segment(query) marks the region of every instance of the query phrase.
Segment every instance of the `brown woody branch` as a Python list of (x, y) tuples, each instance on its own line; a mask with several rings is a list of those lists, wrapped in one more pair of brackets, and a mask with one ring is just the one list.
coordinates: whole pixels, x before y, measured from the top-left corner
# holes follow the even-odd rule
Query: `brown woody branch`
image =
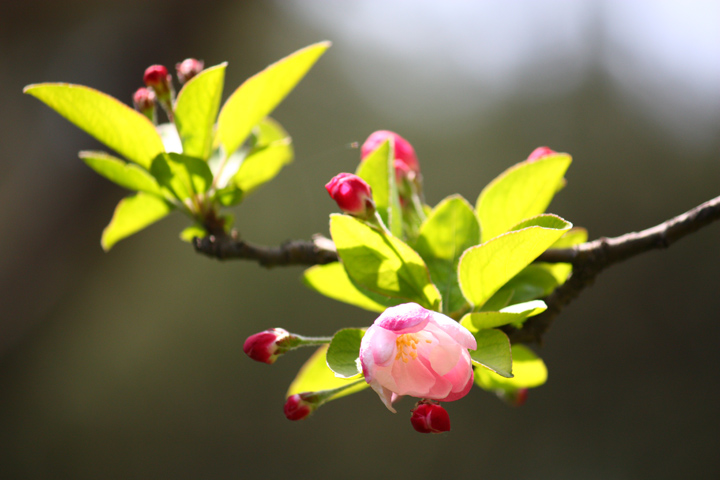
[[(610, 266), (647, 251), (666, 248), (685, 236), (690, 234), (720, 218), (720, 196), (649, 229), (612, 238), (604, 237), (569, 248), (547, 250), (536, 261), (556, 263), (563, 262), (573, 264), (573, 272), (569, 279), (544, 300), (548, 307), (546, 311), (526, 321), (521, 329), (507, 327), (506, 331), (513, 343), (540, 343), (543, 336), (563, 308), (579, 295), (582, 290), (591, 284), (600, 272)], [(332, 240), (318, 235), (311, 241), (288, 241), (277, 247), (257, 246), (239, 239), (234, 235), (220, 235), (194, 239), (194, 246), (197, 251), (220, 260), (231, 259), (246, 259), (256, 261), (261, 265), (267, 267), (291, 265), (316, 265), (330, 263), (339, 260)]]
[(596, 276), (608, 267), (650, 250), (667, 248), (678, 240), (694, 232), (720, 218), (720, 197), (717, 197), (684, 213), (651, 228), (637, 232), (628, 233), (614, 238), (602, 238), (566, 249), (548, 250), (536, 260), (547, 262), (565, 262), (573, 264), (573, 273), (566, 282), (545, 299), (548, 309), (544, 312), (526, 321), (521, 329), (508, 328), (506, 332), (513, 343), (541, 343), (542, 337), (563, 308), (579, 295), (582, 290), (592, 284)]

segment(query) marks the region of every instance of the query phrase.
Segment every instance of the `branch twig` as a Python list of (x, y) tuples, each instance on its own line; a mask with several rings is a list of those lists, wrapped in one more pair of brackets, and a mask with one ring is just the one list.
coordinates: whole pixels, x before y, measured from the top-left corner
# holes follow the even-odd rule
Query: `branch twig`
[(579, 295), (582, 290), (593, 283), (596, 276), (608, 267), (650, 250), (667, 248), (678, 240), (715, 221), (720, 219), (720, 197), (717, 197), (684, 213), (651, 228), (637, 232), (632, 232), (613, 238), (602, 237), (596, 240), (578, 245), (572, 248), (545, 251), (537, 260), (547, 262), (565, 262), (573, 264), (573, 273), (566, 282), (545, 299), (548, 309), (544, 312), (526, 321), (521, 329), (506, 329), (512, 343), (541, 343), (542, 337), (563, 308)]
[[(547, 250), (535, 261), (556, 263), (563, 262), (573, 264), (573, 272), (570, 278), (545, 299), (548, 310), (526, 321), (521, 329), (505, 328), (513, 343), (540, 343), (543, 336), (563, 308), (579, 295), (582, 290), (593, 283), (596, 276), (608, 267), (650, 250), (667, 248), (678, 240), (715, 221), (720, 219), (720, 196), (684, 213), (646, 230), (628, 233), (614, 238), (602, 238), (578, 245), (572, 248)], [(246, 259), (256, 261), (261, 265), (267, 267), (291, 265), (318, 265), (336, 262), (338, 258), (333, 241), (318, 235), (311, 241), (288, 241), (277, 247), (258, 246), (248, 243), (233, 236), (222, 235), (195, 239), (193, 243), (197, 251), (220, 260), (231, 259)]]

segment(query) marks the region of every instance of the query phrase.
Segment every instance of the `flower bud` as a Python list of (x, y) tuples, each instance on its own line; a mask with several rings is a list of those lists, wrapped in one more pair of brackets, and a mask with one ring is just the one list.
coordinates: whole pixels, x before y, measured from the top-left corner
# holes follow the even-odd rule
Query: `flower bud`
[(375, 208), (372, 196), (371, 188), (366, 182), (356, 175), (348, 173), (340, 173), (334, 177), (324, 186), (329, 194), (337, 203), (341, 210), (349, 214), (360, 218), (367, 219), (374, 215)]
[(419, 163), (415, 151), (411, 144), (405, 139), (396, 133), (385, 130), (381, 130), (373, 133), (366, 139), (361, 148), (361, 159), (363, 159), (373, 151), (379, 147), (383, 142), (390, 138), (394, 139), (394, 147), (396, 174), (398, 173), (398, 161), (401, 161), (406, 165), (399, 170), (401, 171), (408, 170), (418, 174), (420, 170)]
[(443, 407), (438, 404), (432, 403), (425, 403), (422, 401), (412, 410), (411, 419), (411, 423), (414, 429), (421, 433), (441, 433), (450, 431), (450, 421), (448, 413)]
[(171, 89), (171, 78), (166, 68), (161, 65), (152, 65), (145, 70), (143, 79), (146, 86), (153, 89), (160, 100), (169, 93)]
[(287, 400), (284, 406), (284, 413), (287, 419), (295, 421), (307, 418), (319, 405), (315, 398), (316, 396), (314, 392), (305, 392), (303, 393), (291, 395)]
[(247, 338), (243, 347), (244, 352), (251, 358), (257, 361), (269, 364), (273, 364), (279, 356), (288, 349), (286, 343), (293, 338), (290, 333), (283, 329), (279, 328), (274, 328), (253, 335)]
[(135, 109), (147, 117), (152, 121), (154, 121), (155, 115), (155, 95), (152, 90), (142, 87), (135, 92), (133, 96), (133, 102)]
[(527, 160), (529, 161), (538, 160), (544, 157), (558, 153), (553, 150), (545, 146), (536, 148), (528, 157)]
[(204, 66), (204, 61), (192, 58), (187, 58), (183, 62), (176, 64), (176, 70), (179, 81), (182, 85), (198, 74), (203, 70)]

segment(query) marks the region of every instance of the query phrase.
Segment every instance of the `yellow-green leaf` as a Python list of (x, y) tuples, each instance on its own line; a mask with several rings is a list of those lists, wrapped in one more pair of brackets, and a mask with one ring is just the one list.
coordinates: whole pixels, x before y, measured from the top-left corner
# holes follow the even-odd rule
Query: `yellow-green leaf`
[(131, 190), (142, 191), (160, 196), (162, 195), (160, 187), (154, 177), (146, 170), (134, 164), (126, 162), (104, 152), (96, 151), (80, 151), (79, 156), (86, 164), (100, 175), (121, 186)]
[(163, 142), (148, 118), (112, 97), (91, 88), (79, 85), (57, 83), (34, 84), (25, 87), (24, 92), (39, 99), (81, 129), (126, 158), (148, 169), (153, 159), (164, 150)]
[(482, 242), (486, 241), (508, 231), (515, 225), (524, 220), (544, 212), (556, 192), (571, 161), (571, 157), (566, 154), (555, 154), (536, 160), (520, 162), (504, 172), (485, 187), (479, 196), (476, 205), (476, 210), (482, 229)]
[(268, 115), (287, 95), (305, 75), (318, 59), (330, 46), (330, 42), (321, 42), (304, 48), (282, 59), (245, 81), (228, 99), (222, 108), (218, 120), (218, 136), (228, 155), (232, 154), (246, 139), (255, 125)]
[(117, 242), (141, 230), (164, 217), (173, 210), (172, 206), (163, 199), (154, 195), (141, 192), (133, 196), (125, 197), (117, 206), (110, 222), (103, 232), (101, 242), (103, 248), (106, 252)]
[(467, 250), (460, 259), (458, 270), (461, 291), (467, 300), (478, 309), (506, 283), (521, 271), (573, 226), (570, 223), (555, 215), (541, 215), (516, 226), (517, 230), (496, 237), (487, 242)]
[(329, 264), (313, 266), (305, 271), (303, 275), (304, 283), (311, 288), (328, 297), (374, 312), (382, 312), (388, 307), (400, 304), (404, 300), (391, 298), (366, 290), (359, 286), (348, 276), (342, 263), (334, 262)]
[(178, 95), (175, 105), (175, 123), (182, 142), (184, 154), (205, 160), (209, 158), (211, 151), (213, 136), (213, 128), (217, 116), (222, 95), (225, 74), (226, 62), (204, 70), (186, 83)]
[(546, 382), (548, 374), (547, 368), (543, 361), (534, 352), (524, 345), (516, 344), (512, 346), (513, 374), (515, 375), (511, 378), (506, 378), (497, 374), (486, 368), (481, 367), (475, 368), (475, 383), (484, 389), (493, 391), (497, 390), (506, 391), (512, 391), (523, 388), (531, 388), (540, 386)]
[(431, 282), (427, 267), (420, 256), (406, 244), (388, 233), (379, 231), (352, 217), (345, 215), (331, 214), (330, 231), (339, 255), (350, 277), (360, 285), (376, 293), (415, 302), (426, 308), (439, 311), (441, 304), (441, 297), (436, 287)]
[[(326, 359), (327, 345), (323, 345), (310, 357), (300, 370), (287, 391), (286, 397), (296, 394), (306, 392), (314, 392), (334, 389), (348, 385), (357, 381), (357, 379), (345, 379), (336, 377), (334, 373), (327, 365)], [(368, 387), (368, 383), (362, 382), (339, 392), (329, 399), (332, 400), (360, 391)]]

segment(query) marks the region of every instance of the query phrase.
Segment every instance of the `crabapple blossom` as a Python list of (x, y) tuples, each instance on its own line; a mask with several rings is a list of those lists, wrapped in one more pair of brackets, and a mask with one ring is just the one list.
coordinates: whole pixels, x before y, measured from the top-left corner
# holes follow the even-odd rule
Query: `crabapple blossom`
[(394, 146), (396, 175), (402, 172), (412, 171), (417, 174), (420, 170), (419, 163), (414, 149), (408, 141), (396, 133), (388, 130), (381, 130), (372, 133), (363, 144), (361, 148), (361, 159), (363, 159), (373, 151), (379, 147), (383, 142), (390, 138), (394, 139)]
[(527, 160), (529, 161), (538, 160), (546, 156), (552, 155), (558, 153), (546, 146), (536, 148), (528, 157)]
[(291, 336), (289, 332), (280, 328), (274, 328), (253, 335), (247, 338), (243, 347), (244, 352), (251, 358), (257, 361), (269, 364), (274, 363), (279, 356), (286, 351), (282, 347), (283, 342)]
[(428, 310), (415, 303), (407, 303), (386, 309), (368, 329), (361, 342), (359, 356), (365, 380), (377, 393), (388, 409), (395, 412), (392, 403), (395, 398), (405, 395), (441, 401), (453, 401), (461, 398), (468, 393), (473, 383), (473, 372), (469, 351), (477, 348), (476, 340), (468, 330), (457, 322), (440, 313)]

